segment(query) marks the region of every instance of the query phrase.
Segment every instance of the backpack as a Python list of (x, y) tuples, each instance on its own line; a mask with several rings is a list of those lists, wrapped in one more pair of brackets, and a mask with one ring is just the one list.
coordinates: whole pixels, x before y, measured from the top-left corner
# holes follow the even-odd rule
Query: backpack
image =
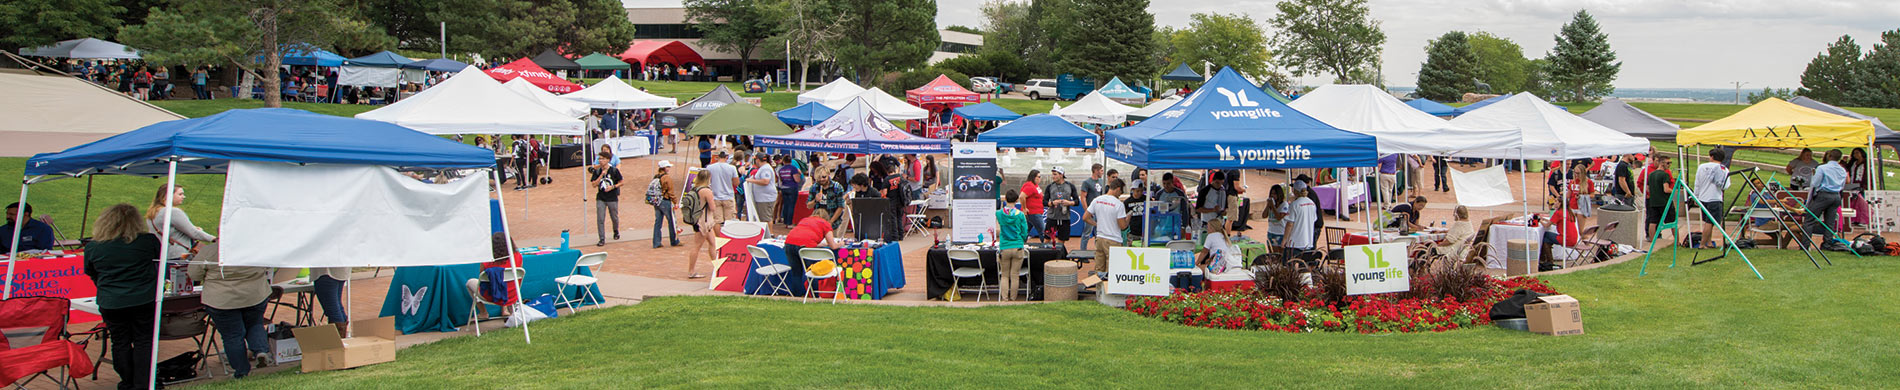
[(706, 211), (705, 205), (699, 195), (699, 190), (707, 187), (702, 186), (693, 189), (682, 195), (682, 206), (681, 217), (690, 224), (696, 224), (704, 215)]
[(1871, 233), (1863, 233), (1852, 240), (1852, 248), (1854, 252), (1860, 255), (1878, 256), (1885, 254), (1888, 244), (1884, 237)]
[(646, 204), (651, 205), (657, 205), (663, 197), (661, 178), (654, 178), (650, 183), (646, 190), (645, 199)]

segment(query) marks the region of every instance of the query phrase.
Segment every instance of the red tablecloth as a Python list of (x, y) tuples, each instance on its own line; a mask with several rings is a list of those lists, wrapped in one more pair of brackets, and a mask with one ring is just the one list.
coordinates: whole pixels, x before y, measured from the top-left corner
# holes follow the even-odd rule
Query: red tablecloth
[[(97, 296), (96, 287), (88, 276), (84, 274), (84, 257), (80, 253), (63, 257), (26, 259), (14, 263), (13, 280), (13, 296), (46, 296), (73, 299)], [(69, 322), (74, 323), (91, 322), (101, 320), (97, 315), (73, 310)], [(4, 258), (4, 254), (0, 252), (0, 258)]]

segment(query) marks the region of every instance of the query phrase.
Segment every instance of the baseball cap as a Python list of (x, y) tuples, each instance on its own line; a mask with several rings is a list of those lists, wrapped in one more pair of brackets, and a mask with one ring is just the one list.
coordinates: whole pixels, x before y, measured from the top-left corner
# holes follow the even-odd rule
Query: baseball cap
[(1055, 166), (1051, 168), (1052, 172), (1066, 175), (1065, 171), (1062, 167), (1058, 166)]
[(1291, 187), (1295, 190), (1304, 190), (1308, 188), (1307, 184), (1303, 181), (1296, 180), (1291, 183)]
[(663, 169), (669, 168), (674, 165), (669, 161), (664, 160), (660, 160), (657, 164), (658, 168)]

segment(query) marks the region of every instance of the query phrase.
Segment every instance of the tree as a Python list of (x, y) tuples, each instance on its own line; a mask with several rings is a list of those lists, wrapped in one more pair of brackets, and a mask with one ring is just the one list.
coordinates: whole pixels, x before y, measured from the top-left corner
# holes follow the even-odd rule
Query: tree
[[(556, 24), (554, 29), (555, 44), (531, 52), (536, 53), (549, 49), (555, 49), (569, 55), (580, 56), (595, 52), (616, 55), (627, 50), (634, 38), (634, 26), (628, 18), (626, 9), (619, 0), (570, 0), (573, 4), (573, 19), (565, 24)], [(772, 20), (762, 20), (757, 23), (777, 26)]]
[(92, 37), (96, 38), (111, 39), (120, 26), (120, 16), (126, 9), (109, 0), (0, 0), (0, 48), (7, 51), (48, 45), (63, 40)]
[(1851, 36), (1843, 35), (1808, 63), (1801, 76), (1801, 87), (1797, 90), (1798, 94), (1826, 103), (1838, 105), (1847, 104), (1846, 98), (1853, 87), (1855, 72), (1862, 55), (1862, 49)]
[(1477, 67), (1477, 60), (1468, 42), (1467, 34), (1461, 31), (1450, 31), (1430, 41), (1426, 47), (1427, 57), (1419, 72), (1417, 84), (1417, 93), (1419, 97), (1439, 101), (1455, 101), (1461, 99), (1464, 93), (1477, 90), (1475, 74)]
[(555, 44), (552, 31), (557, 22), (572, 19), (571, 3), (555, 0), (541, 6), (526, 0), (454, 0), (459, 6), (444, 6), (430, 13), (430, 19), (446, 23), (449, 27), (447, 31), (448, 38), (447, 51), (459, 53), (478, 53), (490, 58), (520, 57), (536, 53), (535, 49)]
[(271, 107), (281, 107), (281, 84), (277, 70), (282, 64), (283, 50), (309, 50), (326, 47), (367, 48), (388, 47), (390, 39), (375, 29), (340, 0), (176, 0), (173, 8), (157, 10), (148, 16), (147, 24), (126, 27), (119, 32), (119, 39), (130, 45), (141, 49), (141, 57), (150, 62), (165, 64), (198, 63), (228, 63), (263, 80), (265, 103)]
[(1476, 60), (1474, 74), (1480, 84), (1477, 90), (1492, 93), (1511, 93), (1527, 91), (1531, 88), (1530, 83), (1535, 77), (1536, 70), (1531, 60), (1524, 56), (1521, 46), (1506, 38), (1499, 37), (1490, 33), (1481, 31), (1467, 34), (1467, 41)]
[(955, 71), (967, 75), (977, 75), (981, 76), (994, 74), (993, 67), (988, 61), (987, 57), (975, 54), (967, 54), (943, 60), (931, 67), (935, 68)]
[(1087, 16), (1074, 19), (1074, 24), (1064, 31), (1058, 44), (1059, 58), (1056, 63), (1057, 71), (1095, 79), (1104, 82), (1114, 76), (1130, 76), (1141, 80), (1153, 75), (1157, 70), (1151, 59), (1154, 26), (1153, 15), (1147, 11), (1149, 0), (1074, 0), (1073, 13)]
[(936, 4), (931, 0), (830, 0), (835, 11), (836, 34), (826, 41), (835, 63), (842, 68), (853, 70), (860, 79), (877, 76), (886, 71), (911, 69), (925, 65), (930, 54), (941, 42), (935, 26)]
[(1614, 91), (1612, 84), (1620, 70), (1621, 63), (1616, 60), (1616, 53), (1610, 48), (1606, 34), (1600, 31), (1598, 24), (1587, 11), (1580, 10), (1574, 15), (1573, 20), (1565, 25), (1555, 37), (1556, 45), (1546, 56), (1550, 59), (1547, 72), (1555, 92), (1561, 95), (1553, 98), (1564, 98), (1572, 102), (1582, 102), (1608, 95)]
[(794, 56), (799, 60), (800, 69), (796, 78), (799, 82), (799, 90), (803, 91), (810, 78), (810, 64), (822, 56), (830, 55), (830, 47), (822, 43), (831, 41), (837, 34), (838, 27), (832, 23), (838, 10), (827, 0), (788, 0), (778, 2), (773, 5), (779, 9), (775, 13), (783, 15), (779, 21), (782, 26), (780, 35), (770, 40), (789, 42)]
[(740, 78), (749, 77), (749, 63), (756, 49), (767, 40), (783, 33), (786, 26), (778, 22), (783, 17), (777, 8), (770, 5), (768, 0), (686, 0), (684, 4), (688, 19), (697, 22), (696, 28), (704, 34), (701, 43), (715, 48), (732, 51), (740, 56)]
[(1283, 65), (1299, 76), (1331, 74), (1339, 81), (1349, 83), (1370, 83), (1367, 70), (1378, 66), (1386, 36), (1380, 28), (1380, 22), (1371, 18), (1366, 0), (1285, 0), (1276, 4), (1279, 14), (1268, 21), (1277, 31), (1271, 42), (1277, 49)]
[(972, 34), (980, 35), (984, 35), (984, 32), (976, 28), (967, 26), (959, 25), (952, 25), (945, 28), (945, 30), (953, 31)]
[(1760, 102), (1769, 98), (1778, 98), (1784, 100), (1789, 100), (1796, 96), (1794, 92), (1787, 88), (1776, 89), (1764, 87), (1760, 93), (1752, 92), (1746, 97), (1751, 104)]
[(1846, 99), (1851, 106), (1879, 108), (1900, 108), (1900, 29), (1881, 33), (1881, 42), (1873, 44), (1869, 51), (1854, 67), (1854, 79)]
[(1268, 38), (1262, 27), (1245, 14), (1197, 13), (1190, 15), (1189, 27), (1175, 32), (1171, 40), (1177, 61), (1198, 69), (1203, 61), (1212, 63), (1218, 67), (1231, 67), (1244, 74), (1257, 77), (1284, 78), (1271, 68), (1272, 55), (1267, 46)]
[[(986, 31), (984, 45), (980, 52), (994, 64), (999, 63), (996, 59), (1004, 57), (1014, 58), (1022, 65), (1019, 73), (1003, 76), (1008, 79), (1017, 81), (1038, 75), (1047, 75), (1053, 72), (1054, 50), (1052, 36), (1055, 32), (1048, 29), (1042, 22), (1047, 13), (1043, 12), (1046, 2), (1063, 0), (1033, 0), (1026, 2), (991, 0), (983, 4), (981, 9), (986, 19), (982, 29)], [(1061, 23), (1054, 27), (1067, 27)]]

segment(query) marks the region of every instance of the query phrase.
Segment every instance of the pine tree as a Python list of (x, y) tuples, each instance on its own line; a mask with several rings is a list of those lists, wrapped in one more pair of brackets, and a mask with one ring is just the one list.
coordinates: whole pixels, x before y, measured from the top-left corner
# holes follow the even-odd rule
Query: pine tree
[(1565, 25), (1555, 37), (1556, 46), (1545, 56), (1549, 59), (1547, 73), (1554, 92), (1563, 95), (1558, 97), (1574, 102), (1583, 102), (1607, 95), (1615, 90), (1611, 83), (1616, 79), (1621, 63), (1617, 61), (1615, 52), (1610, 48), (1606, 34), (1600, 31), (1598, 24), (1588, 12), (1580, 10), (1575, 15), (1572, 21)]
[(1797, 90), (1797, 94), (1826, 103), (1837, 105), (1847, 104), (1846, 97), (1852, 86), (1855, 69), (1862, 55), (1861, 48), (1850, 36), (1844, 35), (1809, 62), (1801, 76), (1801, 87)]
[(1881, 42), (1874, 44), (1871, 49), (1853, 68), (1853, 83), (1847, 91), (1846, 102), (1852, 106), (1878, 108), (1900, 108), (1900, 29), (1881, 33)]
[(1428, 57), (1421, 67), (1417, 84), (1418, 97), (1439, 101), (1455, 101), (1460, 99), (1463, 93), (1476, 90), (1475, 76), (1477, 60), (1469, 44), (1467, 34), (1461, 31), (1450, 31), (1429, 42), (1426, 49)]
[(1151, 57), (1154, 43), (1154, 16), (1147, 11), (1149, 0), (1074, 0), (1073, 14), (1078, 16), (1057, 43), (1059, 58), (1056, 65), (1058, 71), (1096, 79), (1100, 83), (1117, 76), (1145, 79), (1157, 72)]

